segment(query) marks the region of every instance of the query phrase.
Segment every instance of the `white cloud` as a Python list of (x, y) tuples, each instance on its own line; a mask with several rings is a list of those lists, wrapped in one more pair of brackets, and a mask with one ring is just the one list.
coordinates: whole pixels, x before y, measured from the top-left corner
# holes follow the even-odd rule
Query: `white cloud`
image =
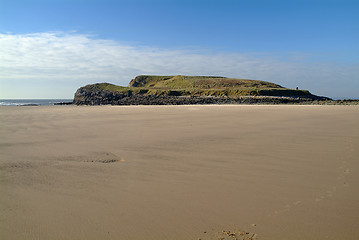
[(286, 54), (284, 59), (283, 54), (233, 53), (215, 53), (190, 49), (185, 50), (130, 46), (111, 40), (98, 39), (84, 34), (59, 32), (49, 32), (45, 33), (23, 34), (0, 34), (0, 83), (2, 88), (0, 97), (21, 97), (21, 90), (17, 95), (13, 92), (16, 84), (23, 83), (28, 86), (32, 85), (35, 89), (27, 88), (27, 92), (34, 91), (34, 98), (43, 88), (46, 92), (57, 86), (62, 86), (60, 96), (71, 96), (76, 88), (86, 83), (101, 82), (106, 81), (126, 86), (133, 76), (141, 74), (155, 74), (164, 75), (168, 74), (199, 75), (217, 75), (231, 77), (267, 80), (292, 88), (298, 86), (304, 89), (308, 89), (317, 94), (335, 96), (359, 97), (357, 93), (359, 89), (358, 83), (359, 67), (353, 63), (340, 64), (333, 62), (310, 62), (310, 55), (302, 53)]

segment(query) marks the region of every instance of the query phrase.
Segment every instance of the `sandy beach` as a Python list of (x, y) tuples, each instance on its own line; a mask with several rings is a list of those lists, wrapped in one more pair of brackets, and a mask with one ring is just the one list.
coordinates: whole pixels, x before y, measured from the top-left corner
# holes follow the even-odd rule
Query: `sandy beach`
[(0, 240), (46, 239), (79, 240), (119, 239), (123, 240), (194, 239), (214, 239), (307, 240), (330, 239), (353, 240), (359, 238), (359, 106), (306, 106), (214, 105), (202, 106), (77, 106), (0, 107)]

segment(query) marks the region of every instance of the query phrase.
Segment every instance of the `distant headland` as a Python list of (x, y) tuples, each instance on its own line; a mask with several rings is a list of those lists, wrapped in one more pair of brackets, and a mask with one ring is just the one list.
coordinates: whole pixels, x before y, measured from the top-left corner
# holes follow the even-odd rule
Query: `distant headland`
[(312, 94), (307, 90), (291, 89), (285, 88), (277, 84), (265, 81), (244, 79), (229, 78), (214, 76), (185, 76), (181, 75), (173, 76), (163, 76), (141, 75), (131, 80), (127, 87), (106, 83), (100, 83), (87, 85), (78, 89), (74, 96), (73, 104), (80, 105), (171, 105), (198, 104), (349, 104), (358, 104), (358, 101), (352, 100), (347, 100), (335, 101), (327, 97), (317, 96)]

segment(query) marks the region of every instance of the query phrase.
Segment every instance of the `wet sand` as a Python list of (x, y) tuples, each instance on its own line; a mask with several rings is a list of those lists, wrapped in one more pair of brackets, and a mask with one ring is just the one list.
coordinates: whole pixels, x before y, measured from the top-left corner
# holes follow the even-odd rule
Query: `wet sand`
[(78, 240), (105, 239), (260, 239), (267, 240), (290, 239), (359, 239), (359, 106), (272, 106), (219, 105), (211, 106), (98, 106), (0, 107), (0, 240), (31, 239), (74, 239)]

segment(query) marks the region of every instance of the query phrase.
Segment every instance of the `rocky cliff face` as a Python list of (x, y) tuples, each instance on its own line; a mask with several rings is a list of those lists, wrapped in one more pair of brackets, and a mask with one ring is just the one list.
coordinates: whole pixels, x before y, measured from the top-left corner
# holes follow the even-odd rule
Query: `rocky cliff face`
[(73, 103), (79, 105), (100, 105), (113, 104), (120, 99), (127, 97), (129, 97), (129, 94), (125, 92), (118, 92), (109, 90), (101, 89), (92, 90), (86, 86), (78, 89), (75, 94)]

